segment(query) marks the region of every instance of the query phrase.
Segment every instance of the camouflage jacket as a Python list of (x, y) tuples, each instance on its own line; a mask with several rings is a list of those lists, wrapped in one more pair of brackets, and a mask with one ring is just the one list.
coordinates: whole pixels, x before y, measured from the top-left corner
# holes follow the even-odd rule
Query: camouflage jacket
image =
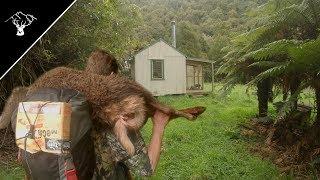
[(135, 147), (135, 153), (131, 158), (118, 141), (115, 136), (112, 132), (112, 130), (106, 130), (106, 128), (95, 126), (92, 132), (92, 135), (94, 142), (96, 158), (96, 166), (95, 175), (101, 179), (122, 179), (117, 176), (117, 178), (113, 178), (115, 173), (117, 164), (120, 163), (124, 165), (126, 170), (128, 168), (132, 175), (136, 177), (139, 176), (149, 176), (152, 174), (152, 170), (144, 141), (140, 133), (141, 132), (133, 132), (129, 134), (131, 140)]

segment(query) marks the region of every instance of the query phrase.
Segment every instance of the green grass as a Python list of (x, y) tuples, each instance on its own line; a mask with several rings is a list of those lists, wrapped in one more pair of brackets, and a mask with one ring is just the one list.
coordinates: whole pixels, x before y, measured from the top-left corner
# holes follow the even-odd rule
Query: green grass
[[(254, 94), (249, 95), (245, 93), (245, 86), (237, 86), (228, 97), (220, 98), (212, 94), (206, 97), (190, 98), (187, 96), (169, 96), (159, 97), (159, 100), (178, 108), (182, 108), (201, 105), (207, 107), (207, 111), (194, 122), (187, 121), (183, 119), (177, 119), (169, 123), (165, 133), (162, 153), (156, 173), (151, 179), (279, 179), (280, 175), (276, 167), (269, 160), (263, 160), (258, 157), (251, 154), (248, 149), (248, 141), (240, 137), (237, 124), (247, 122), (249, 118), (255, 116), (257, 109), (257, 100)], [(21, 168), (17, 167), (13, 168), (6, 168), (0, 165), (0, 180), (3, 177), (21, 179), (23, 174)], [(146, 143), (150, 141), (151, 127), (150, 120), (142, 130)], [(210, 89), (209, 84), (205, 87)]]
[[(158, 167), (155, 176), (151, 179), (278, 179), (280, 176), (276, 167), (269, 161), (263, 160), (249, 153), (248, 148), (248, 142), (241, 138), (237, 124), (246, 122), (251, 117), (255, 116), (257, 109), (257, 101), (255, 95), (249, 95), (245, 94), (245, 86), (237, 86), (228, 97), (222, 98), (212, 95), (206, 97), (190, 98), (187, 96), (172, 96), (160, 97), (159, 100), (178, 108), (201, 105), (207, 107), (207, 111), (194, 122), (190, 122), (183, 119), (177, 119), (169, 123), (165, 133), (163, 149)], [(147, 143), (149, 141), (152, 125), (149, 121), (142, 131)]]
[(5, 165), (2, 163), (0, 163), (0, 180), (20, 180), (24, 178), (24, 173), (25, 175), (23, 168), (17, 164)]

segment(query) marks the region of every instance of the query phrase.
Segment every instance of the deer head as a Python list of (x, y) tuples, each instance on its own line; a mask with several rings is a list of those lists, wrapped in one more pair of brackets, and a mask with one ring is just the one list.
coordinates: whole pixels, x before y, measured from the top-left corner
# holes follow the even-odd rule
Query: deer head
[(19, 36), (23, 36), (24, 34), (24, 29), (25, 27), (30, 25), (34, 20), (38, 20), (35, 17), (29, 14), (24, 14), (21, 12), (17, 12), (17, 13), (10, 17), (6, 22), (11, 19), (13, 24), (15, 25), (17, 29), (17, 34), (15, 35)]

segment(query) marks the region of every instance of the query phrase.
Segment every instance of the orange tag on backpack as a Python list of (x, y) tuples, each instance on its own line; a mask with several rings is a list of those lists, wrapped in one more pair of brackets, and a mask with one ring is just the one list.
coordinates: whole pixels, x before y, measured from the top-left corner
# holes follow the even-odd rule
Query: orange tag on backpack
[(35, 153), (41, 151), (57, 154), (61, 154), (63, 150), (70, 148), (70, 127), (71, 115), (72, 109), (70, 104), (63, 102), (49, 102), (38, 101), (34, 102), (21, 102), (18, 107), (16, 127), (16, 142), (18, 147), (27, 151), (31, 153)]

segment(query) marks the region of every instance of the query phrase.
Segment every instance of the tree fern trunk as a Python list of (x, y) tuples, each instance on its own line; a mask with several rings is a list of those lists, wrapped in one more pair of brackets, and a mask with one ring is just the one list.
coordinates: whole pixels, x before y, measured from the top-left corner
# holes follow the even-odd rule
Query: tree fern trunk
[(308, 133), (306, 138), (309, 145), (312, 146), (319, 146), (320, 144), (320, 138), (319, 140), (320, 132), (320, 86), (317, 86), (313, 88), (315, 88), (316, 104), (316, 111), (317, 109), (316, 119), (312, 126), (311, 127), (309, 133)]
[[(291, 96), (295, 94), (298, 90), (299, 86), (300, 86), (301, 82), (300, 78), (296, 75), (295, 74), (291, 80), (290, 85), (290, 92)], [(294, 106), (293, 107), (292, 112), (295, 112), (297, 109), (298, 105), (298, 101), (297, 98), (294, 102)]]
[(259, 82), (258, 81), (257, 87), (257, 91), (259, 111), (259, 117), (263, 117), (267, 116), (268, 112), (268, 102), (271, 89), (272, 85), (271, 86), (271, 81), (268, 77), (268, 79), (263, 80)]
[(319, 87), (315, 89), (316, 101), (316, 108), (317, 112), (316, 117), (316, 121), (314, 122), (314, 126), (317, 126), (315, 127), (320, 128), (320, 87)]
[(283, 91), (282, 101), (286, 101), (288, 97), (288, 92), (284, 90)]

